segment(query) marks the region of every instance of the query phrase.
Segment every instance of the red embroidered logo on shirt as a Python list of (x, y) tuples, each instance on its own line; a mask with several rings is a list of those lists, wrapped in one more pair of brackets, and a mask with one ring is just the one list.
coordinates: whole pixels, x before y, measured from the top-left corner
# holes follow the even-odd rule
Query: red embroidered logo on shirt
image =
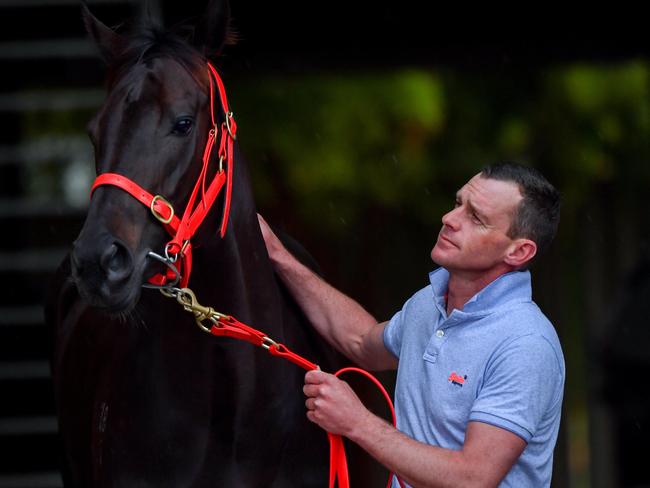
[(448, 379), (451, 383), (460, 387), (462, 387), (464, 383), (467, 378), (467, 375), (462, 376), (458, 375), (455, 371), (450, 374), (450, 375)]

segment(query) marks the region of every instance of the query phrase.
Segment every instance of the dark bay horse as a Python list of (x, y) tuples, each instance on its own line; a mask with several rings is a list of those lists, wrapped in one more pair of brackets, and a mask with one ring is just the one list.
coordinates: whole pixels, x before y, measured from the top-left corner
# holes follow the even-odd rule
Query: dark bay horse
[[(67, 487), (306, 487), (327, 485), (327, 442), (325, 433), (306, 419), (302, 389), (304, 371), (244, 342), (207, 336), (175, 301), (142, 286), (151, 275), (165, 270), (162, 264), (147, 257), (150, 251), (161, 253), (170, 237), (151, 211), (123, 190), (107, 184), (94, 190), (85, 224), (55, 279), (46, 313), (55, 334), (53, 372), (60, 430), (64, 449), (64, 479)], [(164, 195), (178, 212), (183, 209), (202, 169), (202, 154), (211, 127), (209, 85), (205, 54), (219, 52), (228, 40), (229, 5), (210, 2), (203, 27), (197, 28), (194, 45), (150, 25), (127, 37), (106, 27), (86, 10), (84, 16), (88, 30), (109, 65), (108, 97), (88, 128), (95, 148), (97, 174), (118, 172), (154, 194)], [(231, 210), (225, 235), (219, 236), (224, 201), (220, 197), (192, 241), (194, 265), (189, 285), (202, 302), (260, 329), (331, 372), (339, 366), (340, 358), (317, 337), (274, 276), (258, 225), (254, 201), (244, 160), (235, 144)], [(214, 177), (218, 163), (215, 151), (208, 170), (208, 179)]]

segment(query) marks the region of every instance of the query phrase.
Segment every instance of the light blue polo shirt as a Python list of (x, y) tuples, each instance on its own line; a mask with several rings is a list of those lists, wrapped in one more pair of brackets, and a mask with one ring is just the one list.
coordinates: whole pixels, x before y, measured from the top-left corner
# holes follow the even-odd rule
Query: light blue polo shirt
[(462, 446), (468, 422), (477, 421), (487, 423), (513, 432), (528, 442), (525, 450), (499, 486), (503, 487), (534, 488), (550, 486), (553, 454), (559, 428), (565, 373), (564, 359), (558, 337), (552, 325), (532, 300), (530, 272), (518, 271), (500, 276), (469, 300), (460, 311), (456, 309), (447, 317), (445, 299), (449, 275), (443, 267), (430, 273), (430, 285), (413, 295), (393, 317), (384, 332), (384, 344), (399, 360), (395, 397), (398, 429), (416, 440), (440, 447), (459, 450)]

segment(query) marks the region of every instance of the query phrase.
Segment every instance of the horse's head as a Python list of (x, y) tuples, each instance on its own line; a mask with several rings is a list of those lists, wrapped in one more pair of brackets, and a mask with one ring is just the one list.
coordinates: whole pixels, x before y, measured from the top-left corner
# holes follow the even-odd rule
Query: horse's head
[[(210, 79), (204, 54), (217, 52), (231, 39), (228, 32), (229, 6), (221, 2), (210, 2), (203, 26), (196, 29), (194, 47), (180, 38), (151, 25), (128, 37), (118, 34), (104, 25), (85, 9), (84, 18), (89, 32), (109, 66), (109, 92), (106, 100), (89, 125), (89, 133), (94, 145), (97, 174), (112, 173), (124, 176), (154, 195), (162, 195), (172, 203), (177, 212), (182, 212), (203, 167), (202, 157), (212, 124), (211, 114)], [(162, 267), (147, 257), (150, 251), (161, 253), (170, 237), (150, 209), (122, 189), (111, 185), (95, 187), (85, 223), (74, 245), (71, 256), (73, 278), (82, 297), (93, 305), (114, 312), (128, 311), (138, 302), (142, 283)], [(212, 158), (210, 174), (215, 175), (216, 150)]]

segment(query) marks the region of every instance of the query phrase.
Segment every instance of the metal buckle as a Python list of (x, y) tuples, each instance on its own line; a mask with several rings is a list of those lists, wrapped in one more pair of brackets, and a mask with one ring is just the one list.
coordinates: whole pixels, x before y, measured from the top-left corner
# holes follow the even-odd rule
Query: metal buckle
[[(150, 205), (150, 209), (155, 218), (164, 224), (169, 224), (172, 220), (174, 216), (174, 210), (172, 204), (161, 195), (157, 195), (153, 197)], [(170, 215), (168, 219), (163, 218), (161, 214), (158, 213), (155, 209), (155, 203), (160, 200), (165, 203), (168, 207), (170, 211)]]

